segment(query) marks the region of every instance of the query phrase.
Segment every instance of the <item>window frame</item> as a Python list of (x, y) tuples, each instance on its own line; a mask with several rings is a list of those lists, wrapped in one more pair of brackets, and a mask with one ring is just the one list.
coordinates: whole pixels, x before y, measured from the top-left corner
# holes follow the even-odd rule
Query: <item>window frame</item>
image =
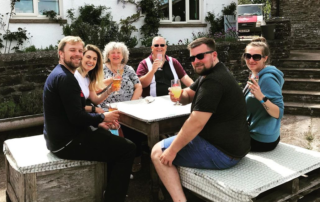
[[(40, 15), (39, 12), (38, 4), (39, 0), (32, 0), (33, 2), (33, 6), (34, 12), (32, 13), (17, 13), (14, 8), (14, 12), (16, 14), (11, 17), (13, 18), (18, 18), (37, 19), (48, 19), (50, 18), (45, 15)], [(56, 16), (58, 17), (62, 17), (62, 0), (58, 0), (60, 14)]]
[(179, 24), (196, 23), (200, 23), (202, 22), (203, 2), (202, 0), (199, 0), (199, 20), (190, 20), (190, 13), (189, 8), (190, 0), (182, 0), (185, 1), (186, 20), (187, 21), (180, 21), (178, 22), (172, 21), (172, 12), (173, 14), (172, 1), (174, 0), (168, 0), (169, 4), (169, 19), (164, 20), (160, 19), (160, 24), (166, 24), (170, 23), (175, 24)]

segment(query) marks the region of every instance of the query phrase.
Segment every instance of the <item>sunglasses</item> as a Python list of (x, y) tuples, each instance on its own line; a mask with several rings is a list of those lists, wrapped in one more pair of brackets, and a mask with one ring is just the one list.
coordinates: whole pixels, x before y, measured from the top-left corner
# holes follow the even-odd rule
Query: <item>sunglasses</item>
[(165, 44), (154, 44), (154, 47), (157, 47), (162, 46), (160, 47), (165, 47)]
[(205, 54), (208, 54), (213, 52), (215, 51), (209, 51), (207, 52), (201, 53), (194, 56), (190, 56), (189, 59), (190, 62), (194, 62), (196, 57), (198, 60), (202, 60), (204, 58)]
[(244, 55), (243, 55), (245, 59), (249, 60), (250, 58), (251, 60), (251, 56), (252, 57), (254, 61), (259, 61), (263, 58), (265, 57), (259, 54), (254, 54), (252, 55), (248, 53), (244, 53)]

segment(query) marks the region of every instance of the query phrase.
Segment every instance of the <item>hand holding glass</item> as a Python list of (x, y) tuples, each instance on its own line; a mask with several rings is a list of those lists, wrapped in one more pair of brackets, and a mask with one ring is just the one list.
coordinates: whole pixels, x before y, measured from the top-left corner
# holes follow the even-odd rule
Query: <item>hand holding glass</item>
[(163, 70), (161, 69), (162, 63), (162, 59), (163, 61), (162, 54), (163, 53), (159, 53), (157, 54), (157, 58), (160, 62), (160, 64), (158, 70)]
[[(172, 95), (173, 93), (174, 98), (177, 99), (179, 99), (181, 95), (182, 91), (181, 87), (181, 83), (179, 79), (175, 80), (171, 80), (171, 90), (170, 88)], [(175, 104), (173, 105), (179, 106), (177, 105), (181, 105), (181, 102), (180, 104), (178, 100), (177, 100)]]
[[(251, 71), (249, 74), (249, 78), (248, 80), (252, 85), (253, 83), (251, 79), (252, 78), (253, 78)], [(254, 79), (257, 83), (258, 85), (259, 79), (259, 74), (257, 74), (254, 78)], [(254, 96), (250, 91), (250, 95), (248, 96), (253, 97), (254, 97)]]

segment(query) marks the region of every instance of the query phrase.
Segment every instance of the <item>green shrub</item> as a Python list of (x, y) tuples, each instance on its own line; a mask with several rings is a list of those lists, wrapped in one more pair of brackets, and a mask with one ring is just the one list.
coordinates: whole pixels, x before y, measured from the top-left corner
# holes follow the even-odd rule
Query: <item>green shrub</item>
[(42, 89), (36, 89), (36, 90), (23, 94), (20, 98), (19, 104), (21, 109), (23, 112), (24, 113), (28, 115), (32, 114), (36, 114), (43, 113), (43, 103), (42, 99), (43, 91)]
[(4, 101), (0, 103), (0, 117), (1, 119), (4, 118), (14, 117), (16, 113), (17, 109), (17, 106), (11, 98), (10, 100)]

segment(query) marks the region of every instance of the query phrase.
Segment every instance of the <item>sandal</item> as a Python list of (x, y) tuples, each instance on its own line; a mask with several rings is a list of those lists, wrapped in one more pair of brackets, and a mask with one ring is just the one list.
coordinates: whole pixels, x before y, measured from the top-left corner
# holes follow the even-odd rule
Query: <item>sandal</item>
[(141, 156), (137, 157), (134, 159), (134, 162), (132, 168), (132, 172), (134, 173), (140, 171), (142, 166), (141, 163)]

